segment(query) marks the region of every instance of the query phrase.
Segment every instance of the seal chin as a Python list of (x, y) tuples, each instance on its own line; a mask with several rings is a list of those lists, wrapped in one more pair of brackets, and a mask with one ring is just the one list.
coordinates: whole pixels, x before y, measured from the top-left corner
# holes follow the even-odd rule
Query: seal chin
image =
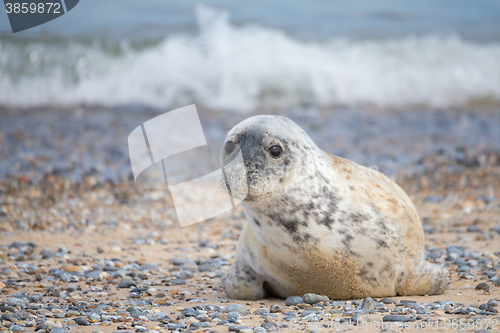
[[(262, 193), (261, 191), (256, 191), (255, 190), (253, 194), (251, 188), (250, 187), (248, 193), (246, 196), (244, 202), (247, 202), (253, 204), (251, 205), (266, 206), (266, 208), (269, 204), (275, 202), (276, 200), (275, 198), (279, 195), (281, 191), (278, 189), (275, 190)], [(255, 192), (259, 192), (260, 193), (255, 193)]]

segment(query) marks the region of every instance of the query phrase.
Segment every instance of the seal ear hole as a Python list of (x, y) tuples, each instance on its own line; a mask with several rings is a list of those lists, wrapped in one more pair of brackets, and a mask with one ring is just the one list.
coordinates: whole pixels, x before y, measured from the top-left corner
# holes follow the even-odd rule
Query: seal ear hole
[(226, 155), (230, 155), (234, 150), (236, 147), (236, 146), (233, 142), (229, 141), (225, 144), (224, 150)]
[(276, 146), (272, 146), (269, 150), (269, 153), (272, 157), (277, 158), (282, 155), (282, 148), (278, 145), (274, 145)]

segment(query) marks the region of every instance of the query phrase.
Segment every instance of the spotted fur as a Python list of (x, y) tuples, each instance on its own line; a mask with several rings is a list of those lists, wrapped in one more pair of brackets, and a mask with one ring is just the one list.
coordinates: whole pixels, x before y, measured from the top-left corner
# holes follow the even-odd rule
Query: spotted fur
[[(445, 270), (424, 260), (424, 236), (420, 220), (412, 203), (404, 191), (390, 179), (376, 171), (328, 154), (319, 149), (307, 134), (288, 118), (276, 116), (256, 116), (248, 119), (235, 126), (226, 136), (226, 142), (232, 141), (242, 154), (245, 168), (245, 181), (231, 191), (248, 194), (242, 204), (248, 218), (239, 240), (231, 272), (222, 278), (222, 286), (230, 297), (240, 299), (259, 299), (269, 294), (283, 298), (310, 292), (327, 295), (333, 299), (350, 299), (368, 296), (377, 297), (403, 295), (441, 294), (448, 287), (449, 279)], [(229, 158), (222, 148), (221, 159), (225, 166), (224, 175), (232, 179), (242, 178), (241, 169), (234, 169), (227, 162)], [(273, 145), (280, 145), (284, 151), (277, 159), (267, 152)]]

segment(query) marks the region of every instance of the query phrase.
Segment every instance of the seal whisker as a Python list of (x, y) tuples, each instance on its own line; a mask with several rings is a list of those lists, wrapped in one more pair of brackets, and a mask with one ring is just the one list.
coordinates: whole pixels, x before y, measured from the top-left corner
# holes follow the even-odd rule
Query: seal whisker
[(218, 208), (224, 208), (224, 200), (221, 200), (226, 193), (225, 193), (221, 190), (218, 182), (214, 181), (207, 185), (208, 189), (206, 193), (207, 197), (211, 198), (206, 202), (208, 203), (207, 204), (211, 205), (209, 206), (219, 210)]

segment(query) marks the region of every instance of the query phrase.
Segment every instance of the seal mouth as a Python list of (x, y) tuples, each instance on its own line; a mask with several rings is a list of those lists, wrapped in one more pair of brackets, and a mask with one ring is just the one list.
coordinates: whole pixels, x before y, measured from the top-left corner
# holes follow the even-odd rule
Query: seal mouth
[(253, 203), (262, 202), (267, 203), (271, 202), (275, 202), (277, 199), (274, 197), (281, 191), (278, 189), (263, 193), (256, 194), (252, 194), (251, 192), (251, 188), (250, 187), (247, 195), (244, 200), (244, 202), (255, 202)]

